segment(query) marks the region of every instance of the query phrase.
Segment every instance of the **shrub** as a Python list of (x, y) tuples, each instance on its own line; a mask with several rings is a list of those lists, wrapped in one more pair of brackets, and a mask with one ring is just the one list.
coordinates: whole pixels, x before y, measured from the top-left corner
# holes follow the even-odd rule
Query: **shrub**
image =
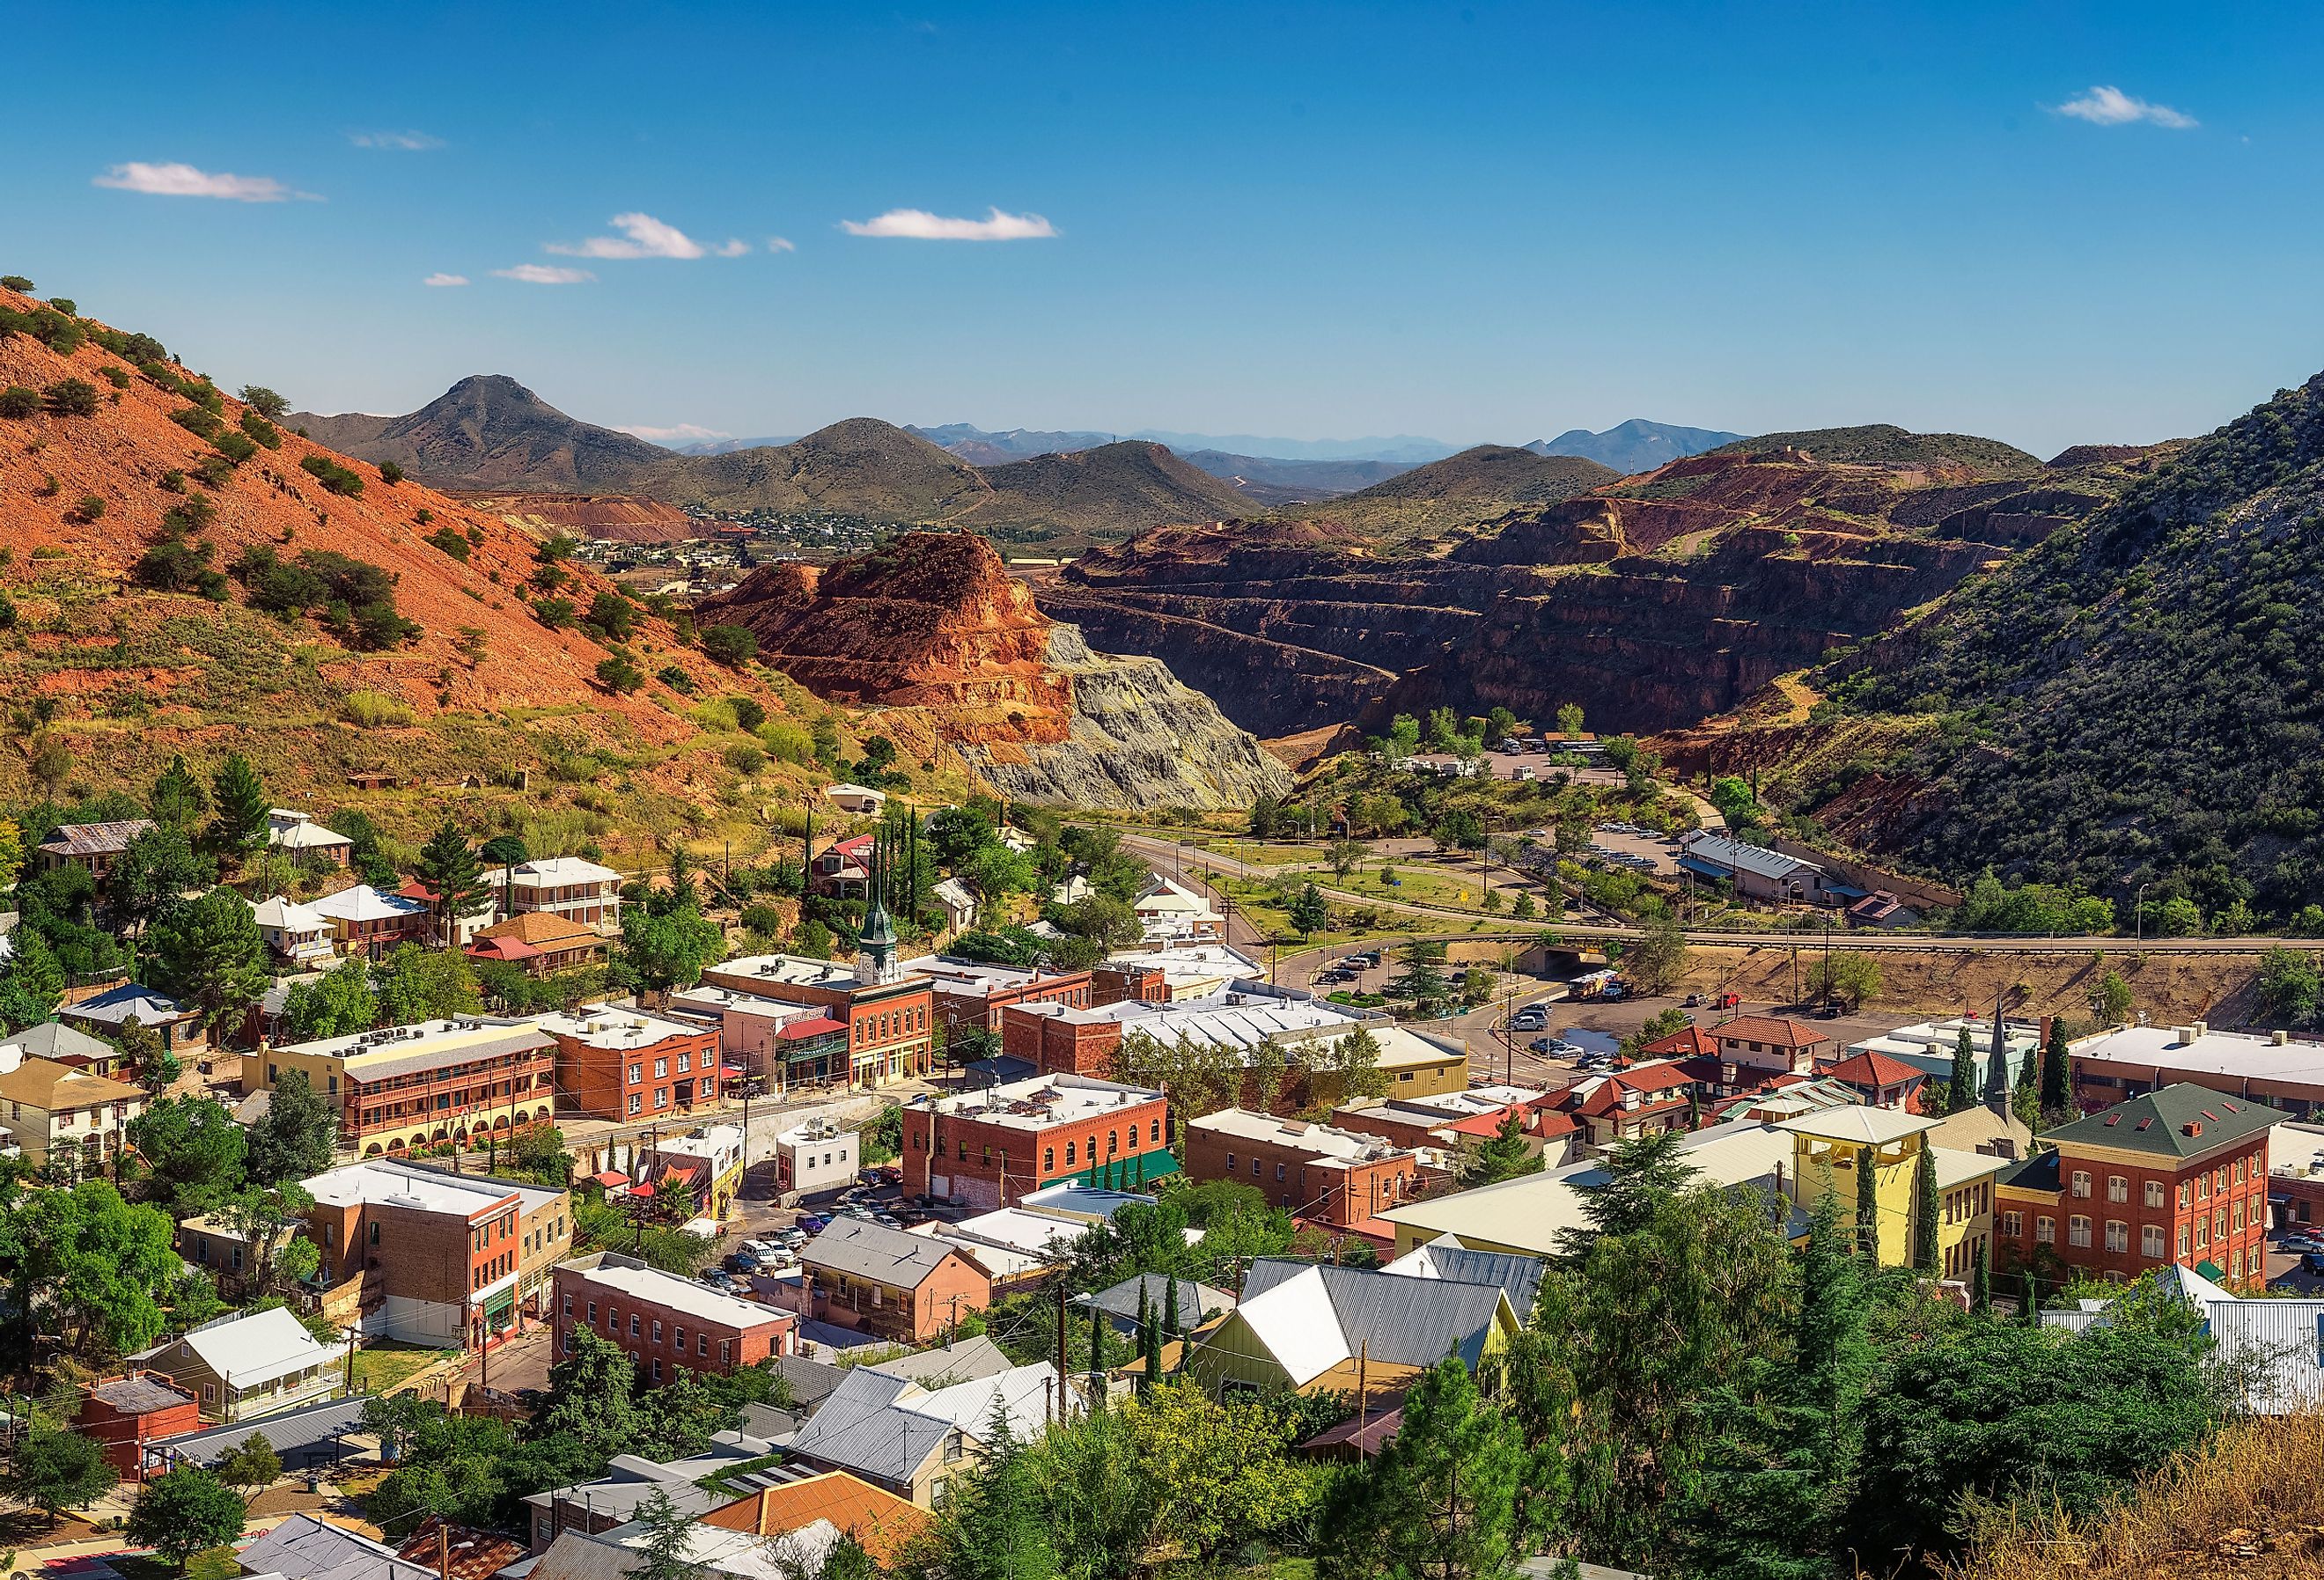
[(123, 337), (122, 344), (116, 353), (134, 364), (166, 363), (169, 356), (164, 347), (152, 337), (139, 332), (131, 332)]
[(470, 559), (470, 546), (466, 538), (449, 525), (438, 529), (424, 540), (431, 545), (456, 560), (464, 563)]
[(244, 385), (240, 392), (240, 399), (256, 414), (263, 418), (279, 420), (288, 413), (290, 405), (283, 396), (263, 386)]
[(0, 631), (12, 630), (15, 625), (18, 618), (15, 605), (5, 592), (0, 592)]
[(604, 638), (617, 642), (628, 640), (634, 628), (635, 615), (632, 604), (619, 594), (609, 590), (597, 593), (593, 599), (586, 623), (591, 630)]
[(158, 591), (198, 593), (214, 600), (224, 600), (227, 590), (226, 578), (211, 566), (214, 547), (208, 542), (195, 543), (172, 536), (154, 544), (144, 552), (133, 569), (137, 583)]
[(755, 699), (745, 696), (737, 696), (729, 699), (729, 705), (737, 728), (745, 732), (755, 732), (766, 718), (765, 707)]
[(206, 495), (191, 494), (165, 513), (161, 522), (165, 531), (173, 535), (205, 530), (216, 520), (217, 507)]
[(253, 606), (287, 616), (311, 613), (351, 647), (363, 651), (381, 651), (417, 638), (421, 627), (400, 614), (395, 605), (392, 577), (380, 567), (330, 550), (307, 550), (287, 562), (270, 546), (254, 545), (244, 551), (232, 568), (235, 577), (245, 585)]
[(341, 714), (346, 720), (364, 729), (411, 724), (413, 716), (412, 709), (401, 701), (377, 690), (360, 689), (348, 693), (341, 701)]
[(673, 663), (665, 666), (658, 671), (657, 678), (665, 685), (683, 695), (693, 695), (697, 688), (692, 678), (682, 667)]
[(212, 440), (216, 449), (232, 464), (239, 466), (257, 453), (258, 446), (247, 436), (237, 430), (225, 430), (217, 434)]
[(70, 316), (77, 315), (77, 302), (74, 299), (57, 297), (50, 300), (50, 305), (60, 313)]
[(106, 502), (101, 497), (92, 493), (82, 496), (77, 501), (70, 513), (73, 519), (84, 523), (94, 522), (103, 516), (106, 508)]
[(127, 371), (116, 365), (107, 365), (100, 370), (103, 376), (117, 390), (125, 389), (130, 383), (130, 376)]
[(754, 661), (759, 651), (758, 638), (746, 627), (732, 624), (716, 624), (705, 629), (701, 633), (701, 648), (705, 654), (715, 661), (729, 667), (738, 667)]
[(51, 383), (46, 387), (45, 399), (51, 411), (63, 416), (86, 417), (94, 415), (99, 408), (98, 393), (94, 385), (77, 378), (67, 378)]
[(425, 527), (434, 520), (432, 510), (422, 506), (414, 513), (414, 520), (417, 524)]
[(383, 482), (390, 485), (399, 485), (405, 476), (402, 468), (396, 463), (391, 460), (379, 464), (378, 470)]
[(172, 468), (164, 472), (158, 485), (166, 492), (181, 494), (186, 493), (185, 473), (180, 469)]
[(646, 678), (641, 670), (625, 655), (614, 654), (601, 661), (596, 668), (595, 673), (599, 682), (616, 694), (627, 694), (634, 691), (643, 685)]
[(225, 424), (216, 414), (200, 406), (189, 405), (170, 412), (170, 420), (201, 438), (209, 439), (222, 430)]
[(568, 600), (552, 597), (536, 598), (531, 606), (535, 617), (545, 626), (552, 630), (567, 628), (573, 624), (574, 606)]
[(233, 475), (234, 465), (222, 455), (212, 455), (201, 458), (196, 465), (195, 471), (200, 481), (212, 489), (223, 489)]
[(22, 385), (9, 385), (0, 391), (0, 419), (21, 420), (34, 416), (42, 409), (43, 402), (39, 392)]
[(30, 293), (34, 288), (33, 281), (18, 274), (0, 275), (0, 288), (21, 293)]
[(767, 759), (764, 752), (752, 744), (739, 743), (727, 747), (724, 753), (724, 760), (729, 767), (744, 775), (756, 775), (764, 766)]
[(359, 496), (364, 492), (364, 483), (359, 476), (336, 460), (325, 456), (315, 455), (304, 457), (300, 463), (301, 468), (316, 477), (327, 490), (334, 494), (350, 497)]
[(256, 411), (246, 411), (241, 415), (238, 424), (242, 431), (258, 445), (271, 450), (279, 448), (281, 442), (281, 436), (279, 429)]

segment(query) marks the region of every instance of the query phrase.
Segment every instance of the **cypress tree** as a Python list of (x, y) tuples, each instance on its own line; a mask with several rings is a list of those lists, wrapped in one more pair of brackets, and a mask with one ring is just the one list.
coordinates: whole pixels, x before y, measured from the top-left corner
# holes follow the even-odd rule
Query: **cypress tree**
[(1939, 1216), (1941, 1210), (1940, 1196), (1932, 1152), (1924, 1145), (1919, 1152), (1915, 1169), (1915, 1196), (1912, 1228), (1913, 1265), (1919, 1272), (1934, 1275), (1939, 1270)]
[(2053, 1017), (2051, 1023), (2050, 1033), (2042, 1051), (2040, 1091), (2041, 1106), (2046, 1121), (2053, 1126), (2070, 1116), (2070, 1095), (2067, 1044), (2062, 1021)]
[(1973, 1041), (1969, 1031), (1965, 1025), (1960, 1031), (1954, 1055), (1946, 1104), (1947, 1113), (1958, 1113), (1977, 1104), (1978, 1086), (1975, 1076)]
[(1981, 1314), (1989, 1314), (1992, 1308), (1990, 1252), (1987, 1241), (1980, 1240), (1977, 1245), (1974, 1257), (1972, 1291), (1972, 1309)]
[(1877, 1149), (1868, 1146), (1859, 1150), (1857, 1160), (1857, 1192), (1856, 1222), (1859, 1249), (1870, 1266), (1877, 1269), (1880, 1266), (1877, 1154)]
[(1165, 1332), (1171, 1337), (1183, 1336), (1177, 1277), (1173, 1273), (1167, 1278), (1163, 1321)]
[(2029, 1265), (2022, 1272), (2021, 1317), (2025, 1326), (2039, 1326), (2039, 1300), (2034, 1272)]
[(1089, 1372), (1093, 1401), (1102, 1400), (1104, 1391), (1103, 1334), (1105, 1326), (1105, 1312), (1093, 1301), (1091, 1306), (1091, 1317), (1089, 1335)]
[(213, 827), (219, 846), (233, 850), (249, 849), (262, 838), (267, 826), (268, 802), (263, 786), (254, 769), (240, 753), (228, 755), (214, 778), (212, 790), (216, 812)]
[(1144, 1363), (1139, 1383), (1140, 1394), (1149, 1393), (1159, 1379), (1162, 1357), (1162, 1334), (1160, 1322), (1158, 1318), (1148, 1321), (1144, 1336)]

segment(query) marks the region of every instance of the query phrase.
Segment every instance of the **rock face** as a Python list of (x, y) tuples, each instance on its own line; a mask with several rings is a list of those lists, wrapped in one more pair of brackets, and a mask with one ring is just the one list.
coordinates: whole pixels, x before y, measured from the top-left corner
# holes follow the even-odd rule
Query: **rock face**
[(558, 533), (619, 542), (654, 543), (680, 541), (705, 535), (699, 523), (683, 513), (660, 502), (623, 494), (512, 493), (462, 495), (466, 503), (477, 509), (491, 511), (514, 525), (545, 539)]
[(874, 552), (821, 568), (794, 562), (761, 568), (734, 589), (701, 605), (700, 622), (742, 624), (759, 638), (762, 659), (827, 700), (914, 711), (976, 772), (1015, 798), (1103, 807), (1233, 807), (1288, 788), (1286, 772), (1202, 695), (1181, 685), (1158, 658), (1121, 659), (1092, 652), (1077, 630), (1052, 623), (982, 537), (964, 532), (913, 532)]

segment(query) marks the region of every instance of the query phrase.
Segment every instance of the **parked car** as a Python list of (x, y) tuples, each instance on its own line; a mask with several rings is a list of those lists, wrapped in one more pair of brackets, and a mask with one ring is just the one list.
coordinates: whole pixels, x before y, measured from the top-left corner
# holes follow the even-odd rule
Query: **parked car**
[(2311, 1252), (2302, 1255), (2301, 1265), (2303, 1270), (2312, 1274), (2324, 1273), (2324, 1252)]
[(1547, 1013), (1545, 1010), (1536, 1006), (1519, 1010), (1511, 1019), (1510, 1026), (1513, 1030), (1522, 1031), (1546, 1030)]
[(883, 1212), (873, 1215), (873, 1221), (884, 1226), (896, 1229), (903, 1228), (902, 1221), (893, 1214)]
[(2319, 1241), (2311, 1235), (2302, 1234), (2288, 1235), (2280, 1241), (2278, 1247), (2279, 1251), (2288, 1253), (2324, 1252), (2324, 1241)]
[(798, 1228), (810, 1236), (823, 1233), (832, 1221), (828, 1215), (821, 1214), (812, 1214), (801, 1216), (798, 1221)]

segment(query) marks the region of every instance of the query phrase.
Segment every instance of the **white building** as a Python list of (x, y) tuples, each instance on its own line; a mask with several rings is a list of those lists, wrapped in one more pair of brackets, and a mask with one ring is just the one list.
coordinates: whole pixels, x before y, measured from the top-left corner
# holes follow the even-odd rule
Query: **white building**
[(818, 1117), (779, 1134), (776, 1141), (779, 1191), (788, 1196), (795, 1194), (804, 1197), (840, 1189), (855, 1182), (860, 1166), (860, 1134)]
[(1178, 882), (1157, 874), (1132, 901), (1132, 909), (1139, 919), (1148, 944), (1174, 941), (1222, 941), (1225, 936), (1225, 919), (1202, 895)]
[(350, 837), (331, 830), (304, 812), (277, 808), (268, 813), (267, 845), (293, 857), (318, 861), (343, 867), (349, 863), (354, 843)]
[(608, 933), (619, 930), (621, 873), (580, 857), (539, 858), (517, 864), (508, 872), (505, 886), (511, 915), (543, 910)]
[[(1903, 1061), (1941, 1081), (1950, 1079), (1960, 1032), (1967, 1030), (1971, 1041), (1974, 1091), (1983, 1091), (1992, 1043), (1993, 1023), (1990, 1019), (1969, 1016), (1904, 1026), (1849, 1044), (1847, 1056), (1873, 1052)], [(2003, 1025), (2007, 1077), (2014, 1088), (2028, 1059), (2038, 1059), (2042, 1033), (2040, 1022), (2005, 1020)]]
[(1173, 947), (1116, 951), (1106, 959), (1105, 968), (1128, 972), (1160, 972), (1167, 998), (1173, 1001), (1210, 997), (1223, 993), (1240, 981), (1254, 981), (1265, 975), (1259, 960), (1221, 941)]
[(329, 964), (335, 956), (331, 923), (321, 912), (277, 894), (257, 903), (254, 908), (254, 919), (263, 941), (278, 959), (301, 967)]
[(888, 798), (884, 791), (853, 783), (838, 783), (826, 788), (825, 794), (843, 809), (851, 813), (875, 817), (881, 814)]

